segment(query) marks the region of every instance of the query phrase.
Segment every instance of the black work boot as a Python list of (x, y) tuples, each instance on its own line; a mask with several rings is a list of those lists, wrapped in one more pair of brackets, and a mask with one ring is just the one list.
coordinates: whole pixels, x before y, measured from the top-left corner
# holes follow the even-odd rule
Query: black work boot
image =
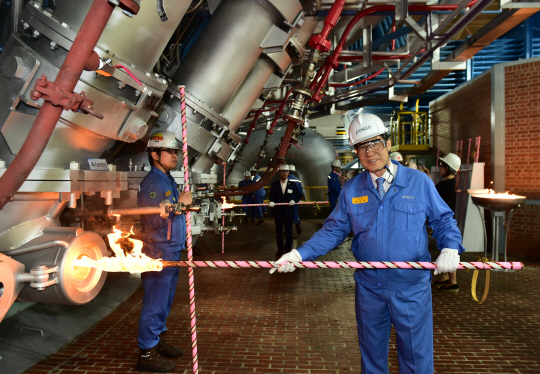
[(136, 366), (136, 370), (140, 371), (149, 372), (157, 372), (161, 373), (173, 371), (176, 367), (176, 364), (172, 361), (167, 359), (160, 354), (157, 349), (157, 346), (147, 350), (140, 349), (140, 353)]
[(157, 346), (156, 346), (159, 353), (160, 354), (165, 357), (170, 358), (177, 358), (182, 356), (183, 355), (183, 351), (181, 348), (173, 346), (167, 343), (164, 338), (165, 332), (162, 332), (159, 336), (159, 342)]

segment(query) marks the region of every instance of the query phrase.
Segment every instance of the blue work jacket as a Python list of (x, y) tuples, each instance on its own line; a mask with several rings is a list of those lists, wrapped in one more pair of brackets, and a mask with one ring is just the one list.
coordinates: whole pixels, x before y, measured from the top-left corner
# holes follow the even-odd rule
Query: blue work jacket
[[(253, 193), (242, 195), (242, 203), (245, 204), (250, 204), (255, 203), (255, 193), (251, 192)], [(240, 188), (247, 187), (253, 184), (255, 182), (252, 180), (245, 180), (245, 179), (239, 182), (239, 186)]]
[(303, 192), (303, 187), (301, 182), (299, 178), (293, 175), (289, 174), (288, 179), (292, 182), (296, 183), (297, 186), (302, 196)]
[(328, 190), (329, 198), (332, 199), (337, 199), (342, 189), (340, 178), (340, 176), (333, 171), (329, 174), (328, 179)]
[[(266, 196), (266, 193), (263, 186), (258, 190), (255, 193), (256, 201), (261, 204)], [(261, 176), (257, 175), (256, 174), (253, 178), (253, 182), (255, 183), (261, 179)]]
[[(142, 233), (144, 244), (150, 251), (152, 247), (161, 251), (177, 251), (185, 248), (186, 234), (186, 223), (184, 215), (172, 215), (167, 219), (162, 219), (158, 213), (151, 215), (141, 215)], [(139, 191), (137, 196), (138, 206), (158, 206), (162, 201), (166, 199), (173, 203), (178, 201), (179, 194), (177, 185), (170, 173), (166, 173), (153, 166), (151, 170), (140, 184)], [(171, 239), (167, 241), (168, 225), (170, 219), (171, 221)]]
[[(381, 200), (372, 181), (370, 174), (366, 171), (347, 182), (339, 195), (339, 203), (317, 233), (297, 250), (305, 261), (312, 260), (327, 253), (343, 242), (352, 229), (354, 236), (351, 249), (357, 261), (431, 261), (428, 249), (428, 236), (425, 223), (433, 228), (433, 236), (437, 241), (438, 249), (447, 248), (457, 249), (460, 253), (464, 251), (461, 234), (453, 217), (453, 213), (439, 195), (432, 181), (423, 172), (402, 166), (393, 161), (398, 167), (396, 175), (389, 189)], [(429, 284), (431, 277), (429, 270), (408, 270), (396, 269), (364, 270), (358, 269), (354, 276), (357, 281), (372, 287), (385, 288), (401, 291), (407, 289), (422, 288)]]

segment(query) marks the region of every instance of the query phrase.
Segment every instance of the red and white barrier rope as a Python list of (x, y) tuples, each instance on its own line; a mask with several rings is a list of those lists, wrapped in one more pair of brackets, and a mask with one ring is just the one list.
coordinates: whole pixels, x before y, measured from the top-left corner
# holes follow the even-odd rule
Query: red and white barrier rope
[[(193, 373), (198, 374), (198, 369), (197, 336), (196, 325), (195, 301), (194, 280), (193, 267), (188, 269), (189, 279), (190, 309), (192, 345), (193, 367)], [(188, 154), (187, 131), (185, 93), (185, 86), (179, 86), (181, 102), (182, 139), (183, 147), (184, 186), (184, 191), (190, 191), (189, 177)], [(191, 212), (187, 211), (186, 215), (188, 259), (191, 263), (193, 259), (192, 238), (191, 229)]]
[[(412, 270), (437, 269), (436, 262), (375, 262), (371, 261), (367, 262), (335, 261), (303, 261), (301, 262), (292, 262), (296, 268), (324, 268), (337, 269), (341, 268), (348, 269), (408, 269)], [(163, 267), (187, 267), (192, 268), (196, 267), (203, 268), (277, 268), (281, 266), (273, 261), (162, 261)], [(486, 270), (502, 270), (507, 269), (520, 270), (524, 268), (523, 262), (460, 262), (457, 269)]]

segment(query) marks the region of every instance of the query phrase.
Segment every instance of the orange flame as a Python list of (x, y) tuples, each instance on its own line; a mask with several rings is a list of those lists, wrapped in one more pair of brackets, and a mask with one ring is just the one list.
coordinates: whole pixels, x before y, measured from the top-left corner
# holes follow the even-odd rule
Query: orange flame
[(512, 199), (523, 198), (523, 196), (515, 195), (516, 194), (511, 194), (507, 191), (504, 193), (496, 193), (493, 189), (489, 189), (488, 193), (476, 195), (480, 197), (485, 197), (501, 199)]
[(229, 209), (235, 207), (235, 204), (233, 203), (228, 203), (227, 204), (226, 199), (227, 198), (223, 197), (222, 198), (223, 203), (221, 205), (221, 209)]
[[(161, 260), (151, 258), (142, 253), (143, 242), (139, 240), (128, 238), (134, 233), (131, 229), (129, 233), (125, 233), (113, 226), (113, 232), (107, 235), (110, 246), (116, 257), (103, 257), (96, 261), (85, 256), (74, 261), (74, 266), (91, 267), (110, 272), (122, 272), (139, 273), (149, 271), (161, 271), (163, 267)], [(121, 238), (125, 238), (135, 246), (130, 253), (126, 256), (121, 246), (117, 243)]]

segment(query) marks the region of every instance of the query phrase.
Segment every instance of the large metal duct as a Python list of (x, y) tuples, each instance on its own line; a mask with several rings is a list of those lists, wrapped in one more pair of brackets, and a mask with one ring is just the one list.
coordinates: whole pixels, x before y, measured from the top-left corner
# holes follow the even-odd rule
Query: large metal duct
[[(301, 149), (293, 146), (286, 155), (286, 163), (294, 165), (304, 186), (326, 186), (329, 173), (331, 172), (331, 163), (335, 160), (336, 156), (334, 148), (330, 142), (314, 130), (307, 128), (304, 135), (301, 139), (298, 144)], [(242, 158), (237, 164), (226, 180), (228, 184), (235, 184), (244, 179), (243, 173), (257, 162), (261, 144), (263, 143), (266, 133), (265, 131), (257, 131), (252, 134), (249, 142), (245, 147), (242, 153)], [(267, 146), (270, 151), (277, 148), (285, 131), (285, 125), (273, 131), (275, 132), (270, 139)], [(259, 166), (260, 170), (265, 170), (270, 161), (270, 157), (262, 160)], [(219, 176), (220, 171), (215, 171)]]
[(272, 91), (278, 89), (281, 85), (286, 72), (288, 72), (292, 64), (301, 64), (305, 53), (305, 47), (309, 39), (320, 22), (314, 17), (306, 17), (301, 26), (293, 32), (292, 36), (285, 50), (280, 52), (275, 52), (262, 55), (258, 60), (240, 87), (235, 93), (233, 97), (227, 104), (223, 112), (223, 116), (229, 120), (230, 124), (229, 128), (234, 131), (238, 128), (255, 102), (263, 91)]
[(274, 24), (280, 24), (284, 21), (275, 8), (265, 0), (258, 1), (248, 0), (222, 0), (205, 29), (199, 37), (182, 63), (180, 68), (172, 79), (175, 84), (186, 86), (189, 93), (206, 104), (218, 113), (222, 113), (223, 109), (245, 78), (261, 53), (260, 45)]

